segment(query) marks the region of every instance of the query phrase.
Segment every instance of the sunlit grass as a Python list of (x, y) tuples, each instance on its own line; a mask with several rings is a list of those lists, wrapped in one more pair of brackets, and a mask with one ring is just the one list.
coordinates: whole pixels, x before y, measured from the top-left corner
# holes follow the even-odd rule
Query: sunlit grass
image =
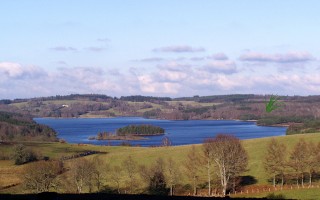
[[(189, 184), (184, 166), (188, 151), (191, 149), (191, 145), (164, 147), (134, 147), (112, 146), (76, 145), (78, 144), (48, 143), (44, 143), (34, 142), (24, 144), (44, 156), (48, 156), (52, 159), (58, 159), (64, 156), (78, 154), (82, 152), (91, 150), (105, 152), (104, 154), (99, 154), (86, 157), (88, 158), (99, 157), (111, 166), (119, 165), (120, 166), (127, 157), (130, 156), (140, 165), (145, 165), (150, 166), (156, 159), (161, 158), (167, 160), (170, 156), (177, 163), (181, 172), (181, 176), (180, 180), (182, 184)], [(243, 175), (249, 175), (255, 178), (257, 181), (256, 185), (271, 185), (268, 181), (268, 176), (265, 172), (262, 164), (266, 150), (267, 145), (271, 138), (262, 138), (258, 139), (242, 140), (244, 146), (248, 153), (249, 158), (248, 169)], [(22, 171), (20, 166), (14, 166), (13, 161), (0, 161), (0, 172), (5, 172), (1, 176), (4, 180), (8, 175), (8, 181), (4, 184), (12, 184), (22, 182), (18, 174)], [(290, 151), (300, 138), (306, 139), (306, 142), (320, 142), (320, 133), (315, 133), (313, 134), (282, 136), (275, 137), (279, 142), (283, 143), (287, 146), (287, 150)], [(305, 194), (300, 196), (309, 199), (319, 194), (316, 190), (311, 189), (309, 190), (298, 190)], [(287, 197), (296, 197), (300, 192), (291, 193), (294, 191), (283, 191), (282, 193)], [(5, 151), (9, 153), (12, 151), (12, 146), (2, 145), (0, 148), (1, 151)], [(197, 150), (201, 155), (202, 151), (202, 145), (195, 145)], [(206, 179), (205, 171), (203, 171), (203, 175), (200, 177), (204, 183)], [(267, 193), (257, 195), (261, 198), (269, 194)], [(282, 192), (277, 192), (277, 194)]]

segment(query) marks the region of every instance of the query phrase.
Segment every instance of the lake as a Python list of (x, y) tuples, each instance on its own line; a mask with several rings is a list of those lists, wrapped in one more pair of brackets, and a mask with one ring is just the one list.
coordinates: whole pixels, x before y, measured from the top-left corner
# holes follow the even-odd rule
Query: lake
[[(254, 122), (250, 122), (231, 120), (181, 120), (165, 120), (147, 119), (139, 117), (119, 117), (115, 118), (68, 118), (64, 119), (46, 118), (35, 118), (34, 120), (38, 123), (47, 125), (54, 129), (57, 133), (59, 138), (66, 140), (69, 143), (80, 143), (100, 145), (120, 145), (123, 141), (106, 141), (89, 140), (89, 136), (96, 136), (99, 131), (115, 132), (115, 130), (124, 126), (134, 124), (149, 124), (159, 126), (165, 129), (165, 134), (171, 141), (173, 145), (182, 145), (203, 143), (206, 138), (212, 137), (220, 133), (231, 134), (241, 139), (246, 139), (267, 137), (285, 135), (286, 127), (271, 127), (257, 126)], [(132, 141), (128, 141), (131, 145), (152, 146), (161, 145), (161, 142), (164, 136), (148, 136), (146, 140)]]

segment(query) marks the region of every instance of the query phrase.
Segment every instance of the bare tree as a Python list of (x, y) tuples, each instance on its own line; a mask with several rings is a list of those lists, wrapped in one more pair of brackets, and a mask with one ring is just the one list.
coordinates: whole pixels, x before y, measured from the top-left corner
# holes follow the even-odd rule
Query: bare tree
[(123, 180), (123, 171), (121, 167), (119, 166), (113, 166), (112, 170), (109, 172), (111, 172), (110, 174), (110, 178), (117, 186), (117, 190), (118, 194), (122, 193), (120, 191), (120, 185)]
[(163, 146), (167, 147), (172, 145), (172, 143), (170, 139), (166, 136), (164, 136), (162, 140), (162, 146)]
[(217, 170), (217, 174), (220, 179), (221, 184), (223, 193), (225, 196), (227, 191), (230, 178), (235, 177), (244, 172), (246, 168), (248, 163), (248, 159), (247, 154), (241, 143), (239, 139), (232, 135), (218, 134), (215, 138), (206, 140), (209, 147), (209, 151), (211, 152), (214, 163)]
[(32, 190), (38, 193), (41, 192), (47, 192), (52, 188), (56, 188), (58, 183), (57, 178), (61, 171), (58, 161), (40, 161), (33, 163), (29, 164), (24, 167), (24, 183), (27, 188)]
[(196, 152), (195, 146), (193, 144), (187, 156), (186, 162), (185, 160), (184, 165), (185, 169), (186, 167), (187, 175), (191, 181), (193, 186), (193, 195), (197, 195), (197, 183), (199, 175), (199, 169), (200, 161), (199, 156)]
[(173, 196), (174, 192), (174, 188), (177, 183), (178, 183), (179, 179), (180, 172), (178, 167), (175, 161), (171, 158), (170, 157), (167, 161), (167, 169), (165, 174), (166, 176), (167, 181), (166, 181), (170, 187), (170, 196)]
[(203, 151), (204, 155), (203, 160), (202, 160), (205, 166), (207, 171), (208, 185), (208, 195), (211, 196), (211, 189), (212, 171), (213, 168), (212, 163), (212, 144), (211, 139), (206, 139), (204, 142), (203, 147)]
[(96, 186), (98, 191), (100, 191), (102, 185), (106, 178), (107, 174), (107, 173), (109, 170), (109, 165), (104, 162), (101, 158), (96, 156), (97, 157), (94, 157), (92, 161), (94, 166), (93, 177)]
[(299, 141), (294, 147), (290, 155), (290, 159), (288, 164), (294, 171), (296, 175), (296, 176), (297, 185), (299, 185), (299, 178), (301, 178), (301, 185), (304, 186), (304, 172), (306, 172), (306, 170), (308, 163), (309, 157), (307, 144), (304, 139), (300, 139)]
[(71, 164), (71, 177), (73, 181), (73, 182), (76, 186), (77, 190), (78, 193), (82, 193), (83, 191), (84, 186), (87, 186), (91, 192), (92, 188), (92, 178), (94, 170), (94, 166), (92, 162), (89, 161), (84, 158), (74, 160)]
[(308, 154), (309, 154), (308, 158), (308, 162), (306, 166), (309, 176), (309, 186), (313, 185), (312, 184), (312, 179), (313, 175), (320, 167), (320, 143), (317, 144), (319, 145), (314, 144), (313, 142), (309, 142), (307, 148), (308, 146)]
[(277, 142), (273, 137), (269, 143), (268, 142), (267, 150), (263, 164), (265, 169), (267, 173), (271, 174), (273, 178), (273, 184), (274, 188), (276, 184), (276, 177), (279, 173), (281, 176), (281, 186), (283, 186), (284, 180), (284, 173), (286, 162), (286, 146)]
[(122, 164), (125, 171), (128, 177), (129, 181), (129, 192), (132, 193), (135, 186), (136, 176), (137, 169), (137, 165), (135, 161), (133, 160), (131, 156), (130, 156), (125, 160), (124, 160)]

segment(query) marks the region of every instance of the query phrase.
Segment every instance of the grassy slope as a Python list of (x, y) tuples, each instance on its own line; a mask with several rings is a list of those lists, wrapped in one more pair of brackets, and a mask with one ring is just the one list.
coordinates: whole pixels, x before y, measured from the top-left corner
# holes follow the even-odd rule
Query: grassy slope
[(255, 198), (262, 198), (267, 196), (271, 194), (279, 195), (283, 195), (286, 199), (315, 199), (315, 200), (320, 198), (320, 189), (318, 188), (300, 188), (300, 189), (276, 191), (272, 192), (266, 192), (254, 194), (246, 195), (234, 195), (231, 197), (247, 197), (249, 196)]
[[(184, 184), (188, 182), (185, 175), (183, 164), (184, 161), (188, 152), (192, 148), (189, 146), (166, 147), (156, 148), (126, 147), (90, 146), (92, 145), (81, 146), (69, 144), (51, 143), (31, 143), (27, 145), (42, 153), (40, 154), (54, 158), (58, 158), (64, 155), (76, 154), (83, 151), (90, 150), (109, 152), (105, 154), (94, 155), (100, 157), (107, 161), (111, 165), (121, 165), (124, 159), (128, 157), (129, 155), (140, 164), (150, 165), (155, 160), (160, 157), (166, 160), (167, 158), (172, 157), (178, 164), (182, 173), (181, 179)], [(270, 140), (270, 138), (264, 138), (260, 139), (254, 139), (242, 141), (249, 155), (249, 162), (248, 171), (243, 175), (249, 175), (258, 180), (257, 185), (266, 185), (268, 177), (263, 168), (262, 163), (267, 144)], [(304, 138), (307, 142), (311, 141), (316, 142), (320, 142), (320, 133), (301, 135), (281, 136), (276, 138), (285, 144), (286, 144), (289, 151), (300, 138)], [(19, 171), (20, 167), (9, 167), (14, 165), (9, 161), (0, 161), (0, 172), (6, 172), (6, 174), (11, 174), (10, 180), (15, 180), (10, 182), (12, 184), (14, 181), (19, 182), (19, 175), (15, 176), (15, 169)], [(307, 193), (301, 197), (309, 198), (313, 198), (314, 192), (319, 190), (306, 190), (305, 192), (301, 189), (301, 193)], [(8, 151), (8, 147), (0, 145), (0, 151)], [(201, 145), (196, 145), (198, 151), (201, 152)], [(282, 194), (291, 193), (282, 190)], [(205, 175), (201, 178), (205, 179)]]

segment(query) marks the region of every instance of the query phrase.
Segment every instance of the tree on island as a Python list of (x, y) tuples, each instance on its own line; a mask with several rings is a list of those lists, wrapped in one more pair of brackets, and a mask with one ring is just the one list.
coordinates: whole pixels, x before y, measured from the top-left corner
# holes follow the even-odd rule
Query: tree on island
[(130, 125), (117, 129), (116, 134), (116, 135), (120, 136), (133, 135), (147, 135), (145, 136), (152, 135), (160, 135), (164, 134), (165, 130), (162, 128), (158, 126), (150, 125)]

